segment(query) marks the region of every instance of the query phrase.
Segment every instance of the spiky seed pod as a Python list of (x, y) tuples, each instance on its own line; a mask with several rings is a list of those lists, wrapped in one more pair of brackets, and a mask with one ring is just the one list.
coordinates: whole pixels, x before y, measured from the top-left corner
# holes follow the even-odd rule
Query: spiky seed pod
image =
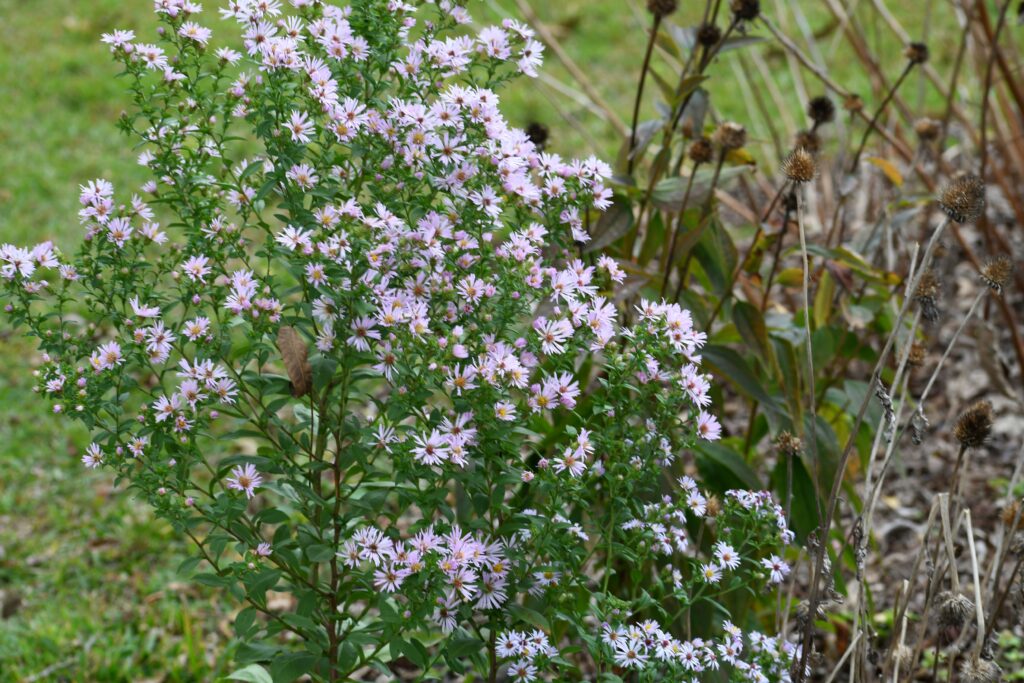
[(807, 113), (813, 122), (819, 125), (831, 122), (834, 118), (836, 109), (834, 104), (830, 98), (826, 96), (818, 96), (813, 98), (809, 101)]
[(920, 140), (924, 142), (931, 142), (936, 140), (939, 136), (941, 132), (941, 122), (931, 118), (925, 117), (917, 119), (914, 123), (914, 130)]
[(954, 435), (958, 442), (965, 448), (976, 448), (982, 446), (989, 436), (991, 432), (993, 421), (992, 404), (983, 400), (975, 403), (968, 408), (960, 415), (954, 428)]
[(925, 345), (919, 341), (915, 341), (911, 346), (908, 355), (907, 361), (910, 366), (915, 367), (920, 367), (924, 365), (927, 353), (927, 349)]
[(728, 151), (741, 148), (745, 145), (747, 137), (746, 130), (741, 124), (733, 122), (723, 122), (716, 130), (713, 137), (714, 141), (724, 150)]
[(932, 323), (936, 322), (939, 318), (941, 313), (938, 304), (938, 297), (940, 292), (941, 284), (935, 273), (931, 270), (928, 270), (923, 273), (913, 294), (915, 300), (921, 308), (921, 314), (925, 321)]
[(862, 110), (864, 106), (864, 102), (860, 96), (856, 94), (850, 94), (844, 98), (843, 105), (844, 109), (852, 113)]
[(677, 0), (648, 0), (647, 5), (648, 10), (656, 17), (662, 18), (671, 14), (677, 9)]
[(986, 262), (980, 272), (981, 279), (992, 291), (999, 293), (1008, 280), (1013, 268), (1012, 260), (1005, 256), (999, 256)]
[(731, 5), (731, 9), (736, 18), (742, 21), (751, 21), (757, 18), (760, 13), (760, 4), (759, 0), (732, 0)]
[(819, 135), (812, 130), (805, 129), (798, 132), (795, 137), (794, 144), (794, 148), (802, 148), (813, 154), (817, 154), (820, 150), (821, 146), (821, 140)]
[(954, 221), (962, 224), (973, 220), (980, 216), (984, 208), (985, 202), (985, 186), (983, 181), (977, 176), (973, 174), (964, 174), (952, 180), (941, 190), (938, 199), (941, 209)]
[(971, 617), (975, 611), (974, 602), (961, 594), (943, 590), (936, 598), (938, 623), (941, 629), (950, 628), (960, 629)]
[(698, 30), (696, 36), (698, 44), (706, 48), (711, 48), (718, 44), (722, 37), (722, 31), (718, 26), (712, 23), (705, 23)]
[(1001, 679), (1001, 668), (993, 662), (981, 659), (975, 660), (967, 659), (963, 661), (960, 670), (960, 679), (961, 683), (998, 683)]
[(549, 129), (544, 125), (538, 122), (531, 122), (526, 129), (527, 136), (534, 144), (538, 149), (542, 149), (549, 138)]
[(710, 162), (713, 158), (714, 149), (711, 141), (705, 137), (700, 137), (692, 142), (688, 149), (688, 157), (696, 164), (701, 164)]
[(802, 443), (800, 439), (788, 431), (784, 431), (776, 438), (776, 445), (780, 453), (790, 457), (798, 457), (802, 450)]
[(904, 49), (904, 55), (912, 64), (921, 64), (926, 62), (929, 57), (929, 51), (926, 44), (918, 42), (912, 42)]
[(816, 164), (813, 155), (803, 148), (798, 148), (789, 153), (782, 163), (782, 170), (787, 179), (795, 183), (807, 183), (814, 179), (816, 172)]

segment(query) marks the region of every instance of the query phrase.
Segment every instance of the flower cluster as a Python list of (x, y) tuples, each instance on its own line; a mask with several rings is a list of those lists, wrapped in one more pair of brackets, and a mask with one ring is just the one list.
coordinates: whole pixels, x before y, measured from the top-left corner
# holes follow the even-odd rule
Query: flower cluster
[[(239, 23), (240, 39), (225, 45), (201, 21), (201, 6), (187, 0), (157, 0), (160, 38), (152, 45), (123, 30), (103, 36), (131, 85), (136, 112), (121, 119), (152, 179), (120, 202), (112, 182), (96, 179), (81, 186), (83, 244), (74, 256), (50, 244), (0, 247), (0, 277), (12, 319), (40, 340), (39, 390), (54, 400), (54, 412), (84, 421), (96, 434), (82, 462), (110, 468), (138, 489), (161, 514), (201, 545), (205, 579), (262, 610), (267, 589), (293, 593), (296, 613), (263, 621), (240, 617), (252, 657), (292, 657), (286, 629), (323, 654), (304, 670), (316, 679), (343, 679), (358, 668), (404, 656), (422, 669), (492, 669), (502, 659), (515, 680), (533, 680), (549, 665), (602, 658), (602, 647), (570, 650), (554, 640), (553, 620), (565, 645), (587, 643), (601, 605), (631, 580), (615, 570), (617, 548), (644, 533), (636, 558), (647, 574), (675, 577), (660, 585), (663, 595), (692, 608), (733, 584), (701, 575), (687, 526), (713, 522), (715, 570), (779, 580), (789, 570), (778, 554), (790, 537), (780, 510), (766, 494), (730, 491), (714, 515), (711, 496), (685, 477), (680, 501), (660, 498), (660, 485), (694, 464), (694, 445), (722, 438), (722, 426), (710, 411), (712, 380), (700, 368), (706, 336), (679, 304), (618, 297), (625, 271), (614, 259), (585, 251), (594, 219), (611, 204), (610, 166), (594, 158), (573, 161), (539, 149), (501, 114), (497, 89), (516, 74), (536, 75), (542, 50), (529, 28), (513, 20), (477, 31), (461, 3), (353, 0), (349, 6), (300, 0), (230, 0), (220, 14)], [(668, 636), (677, 623), (655, 630), (664, 647), (622, 631), (638, 661), (664, 654), (681, 667), (720, 649)], [(430, 633), (430, 650), (415, 637)]]
[[(601, 641), (615, 664), (624, 669), (655, 671), (671, 676), (672, 680), (695, 681), (702, 672), (717, 672), (724, 666), (730, 666), (738, 675), (734, 680), (764, 683), (770, 680), (789, 681), (789, 668), (799, 656), (799, 646), (776, 638), (769, 637), (758, 631), (750, 631), (746, 633), (728, 621), (724, 622), (722, 639), (717, 642), (699, 638), (680, 640), (664, 630), (656, 620), (646, 620), (631, 624), (602, 624)], [(745, 641), (750, 645), (745, 651)]]

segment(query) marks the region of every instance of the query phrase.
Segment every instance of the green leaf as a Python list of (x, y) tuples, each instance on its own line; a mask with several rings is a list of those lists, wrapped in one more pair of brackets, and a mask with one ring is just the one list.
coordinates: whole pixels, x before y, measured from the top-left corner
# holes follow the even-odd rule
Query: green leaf
[(730, 348), (716, 345), (709, 345), (702, 350), (703, 362), (718, 377), (736, 386), (741, 393), (759, 402), (766, 413), (782, 428), (789, 428), (790, 421), (779, 397), (769, 394), (742, 356)]
[(585, 252), (597, 251), (609, 246), (628, 233), (632, 228), (634, 223), (632, 204), (626, 199), (616, 195), (612, 201), (612, 205), (601, 215), (592, 231), (592, 239), (584, 247)]
[(316, 563), (326, 562), (333, 558), (335, 554), (334, 550), (330, 546), (319, 544), (313, 544), (306, 548), (306, 554), (309, 560)]
[(834, 278), (826, 271), (822, 273), (817, 291), (814, 298), (813, 305), (813, 319), (815, 328), (821, 328), (827, 325), (833, 311), (833, 302), (836, 284)]
[(764, 487), (757, 475), (739, 454), (724, 444), (704, 441), (699, 441), (694, 448), (697, 453), (697, 466), (701, 473), (702, 480), (719, 493), (723, 493), (727, 490), (739, 488), (756, 490)]
[(401, 641), (399, 646), (402, 653), (411, 661), (421, 669), (426, 670), (430, 662), (429, 654), (423, 644), (414, 638), (407, 641)]
[(274, 682), (290, 682), (311, 671), (320, 658), (316, 655), (308, 652), (301, 652), (281, 655), (275, 658), (271, 665)]
[(754, 341), (751, 345), (765, 363), (770, 365), (771, 351), (768, 340), (767, 328), (761, 313), (756, 307), (745, 301), (738, 301), (733, 306), (731, 315), (738, 332), (745, 341)]
[(550, 631), (551, 627), (546, 618), (538, 612), (528, 607), (513, 604), (508, 606), (508, 611), (515, 617), (525, 622), (545, 631)]
[(273, 679), (268, 671), (263, 667), (257, 664), (251, 664), (227, 676), (228, 680), (242, 681), (250, 683), (274, 683)]
[(240, 638), (244, 638), (249, 632), (255, 622), (256, 612), (255, 608), (251, 607), (247, 607), (239, 612), (234, 621), (234, 628), (236, 635)]

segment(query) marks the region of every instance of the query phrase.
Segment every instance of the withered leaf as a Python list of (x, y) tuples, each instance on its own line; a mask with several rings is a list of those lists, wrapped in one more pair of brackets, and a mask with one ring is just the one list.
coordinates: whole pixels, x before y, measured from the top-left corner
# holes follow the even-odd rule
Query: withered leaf
[(297, 398), (305, 395), (310, 391), (312, 384), (312, 369), (308, 360), (308, 348), (300, 335), (293, 327), (283, 326), (278, 330), (277, 345), (281, 353), (284, 364), (292, 386), (292, 395)]

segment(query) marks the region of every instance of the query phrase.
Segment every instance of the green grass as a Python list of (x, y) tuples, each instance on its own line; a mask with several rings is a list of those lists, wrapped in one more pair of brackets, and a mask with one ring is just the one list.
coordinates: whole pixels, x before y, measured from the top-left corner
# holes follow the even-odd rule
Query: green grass
[[(49, 414), (47, 404), (31, 392), (32, 345), (0, 331), (0, 588), (5, 616), (0, 619), (0, 681), (20, 681), (49, 671), (45, 680), (159, 681), (208, 681), (225, 671), (232, 647), (224, 625), (233, 606), (204, 591), (176, 582), (174, 569), (187, 554), (187, 546), (133, 498), (130, 491), (113, 489), (108, 472), (88, 473), (78, 461), (88, 435)], [(134, 28), (142, 39), (153, 34), (150, 0), (0, 0), (6, 44), (0, 59), (0, 242), (33, 243), (49, 238), (68, 250), (79, 240), (77, 185), (94, 177), (109, 177), (125, 193), (145, 179), (114, 123), (128, 101), (99, 33), (116, 28)], [(627, 121), (645, 41), (643, 3), (626, 0), (530, 0), (614, 109)], [(553, 128), (552, 149), (567, 155), (614, 154), (618, 146), (609, 126), (580, 103), (558, 95), (544, 82), (522, 82), (504, 94), (509, 118), (517, 126), (537, 120)], [(748, 96), (735, 86), (732, 62), (724, 60), (712, 69), (713, 102), (725, 118), (748, 119)], [(871, 89), (862, 71), (839, 51), (835, 78), (865, 95)], [(874, 26), (887, 72), (893, 77), (902, 65), (898, 45)], [(515, 5), (512, 0), (474, 7), (479, 18), (493, 20)], [(549, 53), (545, 72), (562, 83), (572, 84), (566, 72)], [(791, 74), (777, 59), (780, 93), (792, 95)], [(803, 2), (815, 27), (826, 21), (818, 2)], [(692, 23), (701, 3), (683, 3), (679, 23)], [(644, 117), (654, 114), (653, 98), (646, 99)], [(554, 102), (571, 117), (571, 124), (556, 113)], [(656, 68), (667, 76), (667, 65), (659, 57)], [(219, 3), (209, 0), (206, 15), (212, 15)], [(903, 19), (916, 10), (907, 2)], [(952, 49), (937, 58), (952, 59)]]

